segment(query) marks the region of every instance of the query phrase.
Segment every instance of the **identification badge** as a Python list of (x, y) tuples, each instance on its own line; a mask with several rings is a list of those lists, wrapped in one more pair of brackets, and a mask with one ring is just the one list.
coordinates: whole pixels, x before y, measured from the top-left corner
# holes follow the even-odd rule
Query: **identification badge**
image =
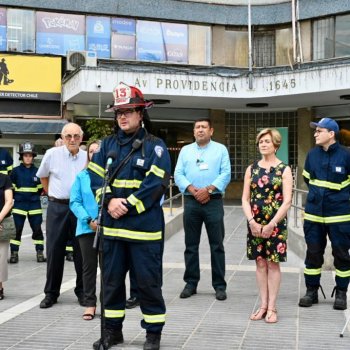
[(199, 165), (199, 169), (202, 170), (208, 170), (208, 164), (206, 163), (202, 163)]
[(141, 166), (141, 168), (144, 164), (144, 159), (137, 159), (136, 164), (137, 166)]

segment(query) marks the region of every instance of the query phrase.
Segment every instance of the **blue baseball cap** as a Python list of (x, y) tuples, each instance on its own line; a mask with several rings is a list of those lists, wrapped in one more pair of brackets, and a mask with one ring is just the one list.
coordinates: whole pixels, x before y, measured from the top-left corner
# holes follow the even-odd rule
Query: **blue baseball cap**
[(322, 118), (318, 123), (314, 122), (312, 122), (310, 123), (310, 127), (315, 129), (316, 127), (325, 128), (336, 133), (340, 132), (339, 131), (339, 127), (337, 123), (337, 122), (330, 118)]

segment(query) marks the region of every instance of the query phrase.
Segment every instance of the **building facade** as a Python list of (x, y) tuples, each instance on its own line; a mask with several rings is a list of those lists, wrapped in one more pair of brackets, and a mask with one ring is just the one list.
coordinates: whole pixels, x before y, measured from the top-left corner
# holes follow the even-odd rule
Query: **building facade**
[[(279, 156), (296, 169), (302, 169), (306, 153), (313, 144), (309, 122), (325, 116), (335, 117), (343, 130), (350, 129), (350, 69), (350, 0), (334, 0), (331, 7), (327, 0), (214, 0), (185, 0), (91, 1), (0, 1), (0, 61), (6, 63), (8, 71), (0, 82), (0, 127), (2, 134), (1, 144), (16, 150), (16, 141), (24, 136), (35, 142), (43, 153), (53, 142), (55, 134), (68, 119), (82, 124), (89, 119), (112, 120), (111, 116), (103, 110), (113, 101), (111, 92), (117, 83), (122, 82), (139, 87), (156, 105), (149, 111), (156, 134), (164, 139), (170, 150), (174, 166), (181, 146), (192, 141), (192, 122), (199, 117), (212, 117), (215, 129), (214, 138), (228, 146), (232, 164), (232, 182), (227, 191), (227, 197), (240, 199), (245, 167), (258, 157), (254, 137), (262, 127), (278, 127), (284, 140)], [(10, 123), (15, 123), (18, 134), (10, 133)]]

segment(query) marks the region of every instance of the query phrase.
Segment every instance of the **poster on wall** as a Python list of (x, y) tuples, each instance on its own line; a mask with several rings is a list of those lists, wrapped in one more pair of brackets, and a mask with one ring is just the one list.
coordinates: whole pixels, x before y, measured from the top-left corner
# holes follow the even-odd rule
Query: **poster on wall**
[(59, 101), (61, 97), (61, 57), (46, 57), (23, 55), (0, 54), (0, 99), (13, 99), (36, 100), (48, 100)]
[(165, 60), (168, 62), (184, 63), (188, 63), (188, 26), (185, 24), (165, 23), (161, 23), (161, 28), (162, 30), (165, 49)]
[(164, 44), (163, 35), (160, 22), (154, 22), (138, 20), (136, 26), (137, 47), (136, 58), (137, 60), (150, 61), (165, 61), (165, 49)]
[(7, 26), (6, 13), (6, 9), (4, 8), (0, 8), (0, 51), (6, 51), (7, 47), (6, 24)]
[(136, 33), (136, 20), (124, 18), (117, 17), (113, 17), (115, 18), (112, 18), (112, 22), (111, 27), (112, 25), (112, 31), (116, 33), (128, 35), (135, 35)]
[(130, 60), (135, 60), (136, 52), (136, 39), (134, 35), (125, 35), (117, 33), (112, 33), (112, 58)]
[(96, 51), (97, 57), (102, 58), (110, 58), (111, 54), (111, 25), (109, 17), (103, 17), (87, 16), (86, 20), (87, 40), (87, 51)]
[(36, 15), (36, 53), (49, 54), (66, 55), (67, 51), (78, 51), (85, 50), (85, 17), (82, 15), (77, 15), (57, 13), (37, 12)]

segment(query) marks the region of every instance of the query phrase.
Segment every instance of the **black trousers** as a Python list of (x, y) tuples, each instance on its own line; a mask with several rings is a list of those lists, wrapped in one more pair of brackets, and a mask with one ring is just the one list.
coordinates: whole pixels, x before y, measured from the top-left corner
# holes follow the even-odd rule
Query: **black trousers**
[(70, 238), (73, 244), (74, 252), (74, 263), (77, 276), (76, 279), (76, 287), (74, 291), (78, 298), (83, 298), (82, 259), (78, 241), (75, 237), (76, 224), (77, 220), (73, 213), (69, 210), (69, 205), (61, 203), (49, 201), (47, 210), (46, 233), (47, 267), (47, 276), (44, 291), (46, 295), (54, 299), (58, 298), (60, 294), (60, 289), (63, 277), (65, 257), (65, 251), (67, 242)]
[(184, 254), (186, 270), (185, 268), (184, 280), (187, 286), (196, 287), (200, 279), (199, 247), (203, 222), (205, 225), (209, 242), (211, 254), (212, 282), (213, 289), (226, 289), (225, 274), (225, 262), (224, 237), (225, 233), (224, 224), (224, 212), (222, 199), (212, 199), (207, 203), (202, 205), (191, 196), (185, 196), (184, 214), (183, 219), (185, 235), (185, 244), (186, 248)]
[(95, 307), (97, 302), (96, 291), (96, 281), (98, 262), (98, 249), (93, 249), (93, 244), (95, 235), (90, 233), (84, 234), (78, 236), (79, 245), (81, 250), (82, 257), (83, 263), (83, 276), (84, 296), (84, 300), (87, 307)]

